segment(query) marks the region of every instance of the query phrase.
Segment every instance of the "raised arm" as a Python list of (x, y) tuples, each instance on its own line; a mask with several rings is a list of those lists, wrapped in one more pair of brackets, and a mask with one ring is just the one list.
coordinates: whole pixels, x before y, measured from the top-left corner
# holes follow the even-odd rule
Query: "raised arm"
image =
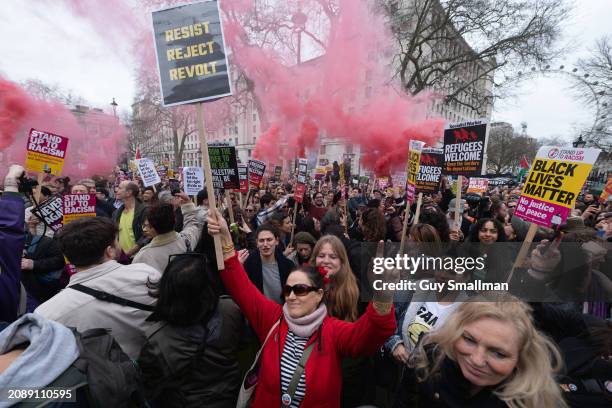
[(12, 165), (4, 181), (4, 193), (0, 201), (0, 321), (11, 322), (16, 319), (19, 300), (20, 286), (21, 257), (25, 241), (24, 226), (24, 200), (18, 192), (18, 178), (25, 172), (22, 166)]

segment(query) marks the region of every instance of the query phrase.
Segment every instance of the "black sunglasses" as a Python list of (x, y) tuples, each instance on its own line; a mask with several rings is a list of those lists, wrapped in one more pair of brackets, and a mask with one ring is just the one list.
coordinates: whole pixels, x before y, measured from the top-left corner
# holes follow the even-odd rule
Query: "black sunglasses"
[(311, 292), (316, 291), (320, 288), (315, 287), (303, 284), (298, 284), (291, 286), (286, 284), (283, 288), (283, 294), (286, 298), (287, 297), (293, 292), (296, 296), (304, 296)]

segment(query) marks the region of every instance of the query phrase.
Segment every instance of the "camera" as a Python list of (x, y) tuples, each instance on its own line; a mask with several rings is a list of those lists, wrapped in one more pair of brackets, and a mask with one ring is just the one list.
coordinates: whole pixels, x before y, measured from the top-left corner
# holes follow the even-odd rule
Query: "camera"
[(25, 173), (20, 176), (18, 180), (19, 182), (18, 190), (20, 193), (27, 194), (33, 194), (33, 190), (38, 186), (38, 181), (34, 178), (30, 178), (26, 177)]

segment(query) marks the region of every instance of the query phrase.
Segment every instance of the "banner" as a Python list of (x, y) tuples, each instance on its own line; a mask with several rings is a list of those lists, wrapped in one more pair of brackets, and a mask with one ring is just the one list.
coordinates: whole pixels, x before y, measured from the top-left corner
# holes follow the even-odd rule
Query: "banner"
[(79, 218), (86, 217), (96, 217), (96, 212), (95, 208), (96, 204), (96, 194), (68, 194), (63, 196), (63, 224), (65, 225)]
[(68, 138), (59, 135), (37, 130), (32, 128), (29, 134), (26, 149), (26, 169), (32, 171), (40, 173), (47, 172), (55, 176), (61, 176), (63, 167), (65, 161), (68, 142)]
[(467, 191), (467, 193), (476, 193), (482, 196), (486, 193), (488, 188), (489, 182), (489, 180), (485, 178), (479, 178), (473, 177), (469, 179), (469, 183)]
[(236, 150), (234, 146), (230, 146), (229, 143), (217, 142), (215, 143), (209, 143), (208, 147), (213, 183), (215, 189), (236, 189), (240, 188)]
[(261, 161), (253, 159), (248, 160), (248, 174), (249, 186), (254, 189), (259, 189), (266, 167), (265, 163)]
[(144, 158), (136, 160), (136, 165), (140, 176), (142, 180), (145, 187), (154, 185), (160, 183), (161, 181), (160, 177), (152, 160), (147, 158)]
[(486, 120), (477, 120), (454, 124), (450, 124), (444, 131), (444, 175), (453, 175), (476, 176), (481, 176), (484, 159), (484, 154), (487, 124)]
[(210, 0), (202, 2), (179, 6), (158, 11), (152, 13), (153, 26), (163, 105), (167, 106), (204, 101), (230, 95), (232, 95), (229, 67), (217, 0)]
[(183, 189), (186, 194), (190, 196), (196, 196), (198, 192), (205, 189), (205, 184), (203, 168), (201, 167), (184, 167), (182, 171)]
[(528, 176), (515, 210), (514, 215), (538, 225), (546, 227), (563, 224), (569, 215), (574, 205), (578, 195), (600, 151), (599, 149), (584, 149), (544, 146), (539, 149)]
[(308, 161), (304, 158), (299, 158), (298, 165), (297, 182), (295, 191), (294, 198), (297, 202), (302, 203), (306, 189), (307, 179), (307, 165)]
[(444, 157), (443, 149), (428, 148), (424, 148), (421, 153), (420, 164), (418, 173), (416, 177), (416, 193), (421, 193), (432, 194), (438, 192), (440, 188)]
[(35, 215), (39, 216), (53, 231), (57, 231), (63, 227), (63, 198), (59, 195), (55, 195), (50, 198), (33, 211)]
[(248, 191), (248, 179), (247, 166), (245, 165), (240, 164), (238, 165), (238, 169), (240, 188), (235, 190), (236, 192), (247, 193)]
[(419, 170), (421, 152), (424, 145), (424, 142), (413, 140), (411, 140), (409, 144), (409, 159), (407, 167), (407, 178), (406, 197), (409, 202), (414, 202), (415, 198), (416, 180)]

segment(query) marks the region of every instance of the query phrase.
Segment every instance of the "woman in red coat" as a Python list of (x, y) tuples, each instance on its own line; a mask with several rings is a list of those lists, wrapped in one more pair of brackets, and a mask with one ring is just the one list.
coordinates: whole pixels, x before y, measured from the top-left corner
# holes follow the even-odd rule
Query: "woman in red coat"
[[(354, 323), (342, 321), (328, 316), (324, 300), (325, 294), (324, 286), (325, 280), (324, 271), (310, 267), (302, 267), (290, 274), (283, 289), (285, 302), (283, 306), (269, 300), (251, 283), (237, 258), (226, 222), (217, 211), (210, 209), (208, 221), (208, 230), (211, 235), (220, 235), (225, 263), (221, 277), (227, 289), (249, 321), (262, 343), (272, 328), (271, 334), (263, 348), (260, 358), (259, 380), (251, 406), (265, 408), (277, 406), (304, 407), (340, 407), (340, 395), (342, 384), (341, 359), (346, 356), (372, 355), (394, 331), (396, 323), (392, 307), (392, 298), (386, 294), (369, 305), (365, 314)], [(315, 343), (291, 400), (286, 397), (288, 387), (303, 351)], [(396, 277), (393, 270), (388, 274)], [(280, 319), (280, 325), (273, 327)]]

